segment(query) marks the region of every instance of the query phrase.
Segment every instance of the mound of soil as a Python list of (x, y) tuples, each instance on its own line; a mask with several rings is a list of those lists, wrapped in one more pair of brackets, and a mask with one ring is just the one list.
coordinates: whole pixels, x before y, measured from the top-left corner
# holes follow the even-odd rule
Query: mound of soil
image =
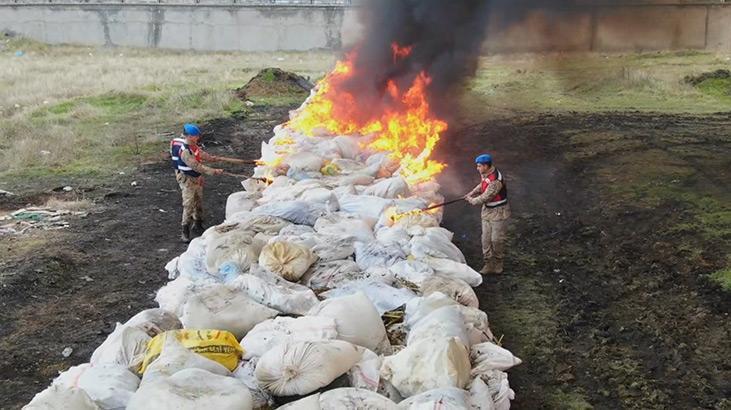
[(702, 73), (696, 76), (689, 75), (684, 78), (684, 82), (692, 85), (697, 86), (707, 80), (712, 79), (727, 79), (731, 78), (731, 71), (724, 69), (719, 69), (714, 71)]
[(291, 72), (284, 71), (278, 68), (267, 68), (262, 70), (245, 85), (235, 90), (238, 97), (243, 100), (260, 97), (284, 96), (296, 96), (301, 95), (305, 98), (314, 85), (306, 78)]

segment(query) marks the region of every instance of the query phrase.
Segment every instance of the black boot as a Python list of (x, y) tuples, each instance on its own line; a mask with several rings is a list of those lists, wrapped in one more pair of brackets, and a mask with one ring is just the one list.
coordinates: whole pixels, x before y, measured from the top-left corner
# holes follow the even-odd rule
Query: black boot
[(195, 236), (201, 236), (205, 229), (203, 225), (203, 221), (201, 220), (194, 220), (194, 225), (191, 234)]
[(190, 234), (190, 224), (186, 224), (181, 226), (181, 241), (185, 242), (186, 243), (190, 242), (191, 239)]

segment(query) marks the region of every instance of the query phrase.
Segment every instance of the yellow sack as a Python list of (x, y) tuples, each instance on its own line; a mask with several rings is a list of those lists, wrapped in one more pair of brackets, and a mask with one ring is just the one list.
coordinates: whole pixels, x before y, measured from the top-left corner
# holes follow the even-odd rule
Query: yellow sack
[(244, 351), (233, 334), (227, 331), (219, 330), (206, 330), (183, 329), (179, 330), (172, 330), (159, 334), (147, 343), (147, 350), (141, 368), (140, 373), (144, 373), (148, 367), (161, 353), (167, 337), (174, 336), (184, 347), (193, 352), (199, 354), (224, 366), (230, 371), (235, 370)]

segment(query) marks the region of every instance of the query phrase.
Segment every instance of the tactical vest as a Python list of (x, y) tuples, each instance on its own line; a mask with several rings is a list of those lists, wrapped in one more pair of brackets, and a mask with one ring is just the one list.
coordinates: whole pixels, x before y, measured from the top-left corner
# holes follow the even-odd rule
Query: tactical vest
[(175, 138), (171, 141), (170, 148), (170, 152), (173, 168), (182, 172), (186, 175), (193, 177), (198, 177), (202, 175), (195, 171), (184, 162), (181, 155), (181, 150), (186, 150), (193, 155), (197, 161), (200, 161), (200, 152), (197, 147), (194, 149), (189, 146), (183, 138)]
[(504, 180), (502, 175), (499, 170), (495, 168), (494, 172), (490, 173), (486, 178), (482, 180), (481, 187), (481, 192), (484, 193), (487, 189), (488, 185), (493, 181), (497, 180), (502, 183), (502, 187), (500, 191), (492, 198), (491, 202), (485, 203), (484, 206), (490, 208), (501, 206), (507, 203), (508, 199), (507, 188), (506, 182)]

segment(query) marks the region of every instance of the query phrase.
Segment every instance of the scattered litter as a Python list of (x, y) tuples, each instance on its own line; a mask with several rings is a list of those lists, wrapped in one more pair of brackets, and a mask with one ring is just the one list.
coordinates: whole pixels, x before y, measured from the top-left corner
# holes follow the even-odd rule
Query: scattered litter
[(136, 186), (138, 185), (137, 181), (133, 181), (129, 184), (132, 186)]
[(79, 279), (81, 279), (87, 282), (91, 282), (95, 280), (94, 279), (87, 275), (88, 276), (84, 276)]
[(62, 353), (61, 353), (64, 358), (67, 358), (72, 354), (73, 350), (71, 347), (67, 347), (63, 349)]
[(86, 217), (88, 213), (79, 211), (57, 210), (46, 207), (33, 207), (29, 208), (22, 208), (0, 218), (0, 235), (9, 234), (22, 234), (31, 229), (55, 230), (67, 228), (71, 225), (62, 218), (67, 216), (78, 217)]

